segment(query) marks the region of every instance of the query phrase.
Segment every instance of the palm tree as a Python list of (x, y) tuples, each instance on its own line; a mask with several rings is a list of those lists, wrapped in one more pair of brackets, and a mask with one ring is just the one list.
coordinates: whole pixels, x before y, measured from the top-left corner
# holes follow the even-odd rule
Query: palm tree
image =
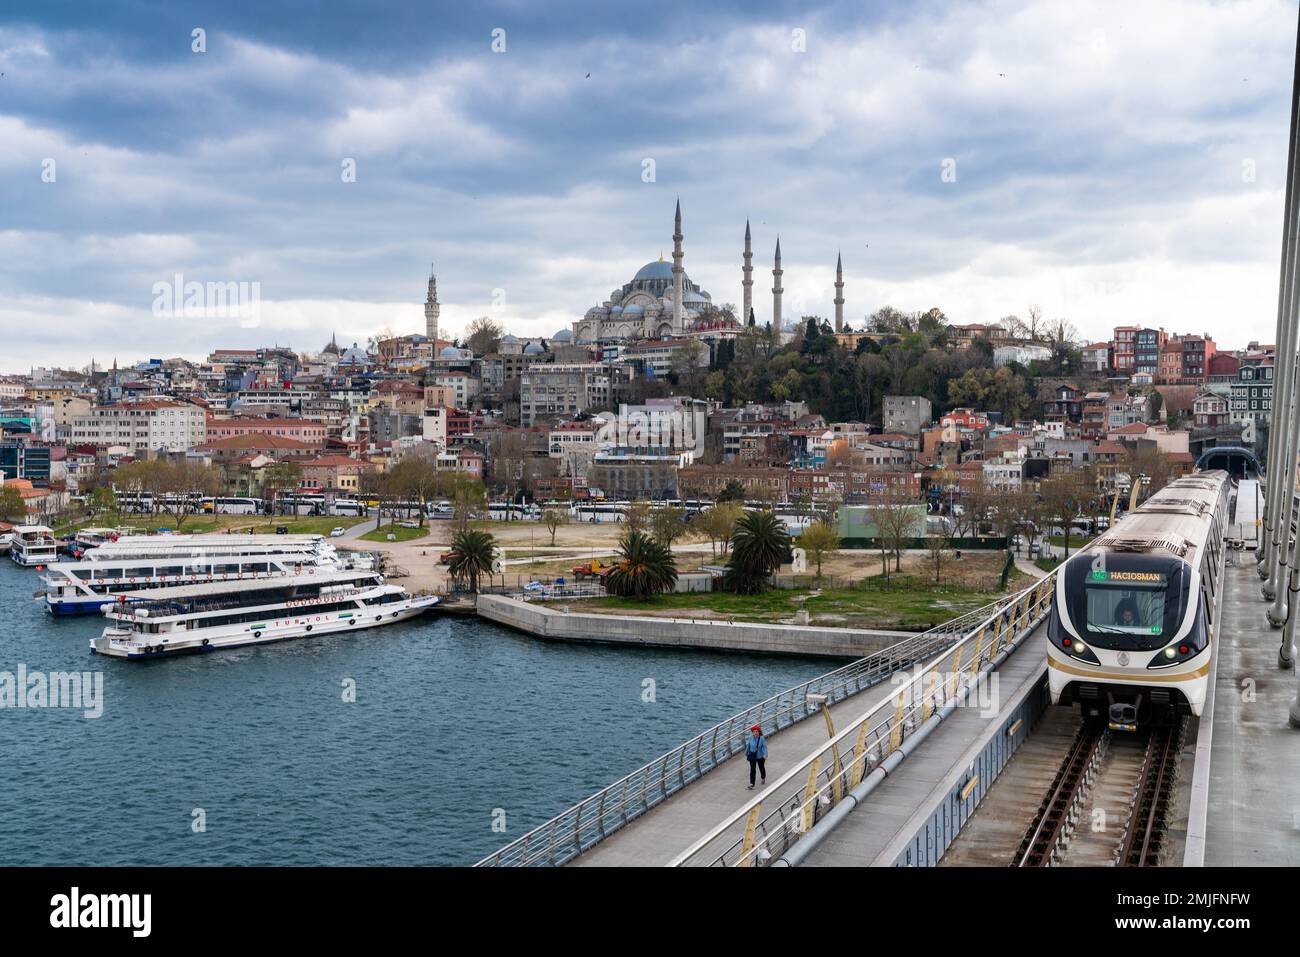
[(785, 561), (790, 548), (790, 537), (780, 519), (770, 511), (745, 513), (737, 522), (731, 539), (732, 557), (724, 581), (725, 586), (741, 594), (756, 593), (764, 588), (770, 575)]
[(644, 600), (674, 588), (678, 576), (674, 556), (668, 547), (640, 531), (634, 530), (628, 532), (620, 542), (619, 557), (607, 577), (606, 588), (612, 594)]
[(453, 540), (449, 565), (449, 572), (455, 581), (462, 582), (477, 595), (480, 575), (491, 573), (495, 548), (495, 539), (491, 534), (482, 531), (471, 530), (458, 533)]

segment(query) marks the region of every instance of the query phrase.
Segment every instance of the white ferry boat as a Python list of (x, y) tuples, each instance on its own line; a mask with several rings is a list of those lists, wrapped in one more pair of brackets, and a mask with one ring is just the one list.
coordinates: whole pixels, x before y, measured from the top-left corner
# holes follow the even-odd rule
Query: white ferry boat
[(245, 555), (250, 556), (327, 550), (333, 553), (334, 547), (321, 535), (290, 535), (164, 534), (160, 535), (124, 535), (106, 541), (84, 552), (83, 559), (87, 561), (119, 560), (141, 558), (159, 558), (177, 556)]
[(54, 538), (51, 528), (41, 525), (18, 525), (13, 527), (13, 538), (10, 544), (10, 557), (17, 565), (32, 566), (49, 564), (57, 561), (57, 542)]
[(49, 565), (42, 577), (46, 610), (56, 616), (97, 614), (105, 603), (149, 600), (158, 589), (190, 585), (252, 581), (312, 580), (315, 576), (343, 570), (370, 570), (374, 561), (367, 555), (341, 557), (333, 548), (327, 546), (317, 549), (277, 554), (258, 554), (178, 555), (149, 558), (87, 560)]
[(104, 613), (110, 622), (100, 637), (90, 640), (92, 652), (134, 660), (316, 637), (369, 628), (417, 617), (439, 604), (437, 596), (412, 596), (402, 586), (386, 583), (379, 573), (353, 571), (321, 576), (310, 582), (251, 582), (196, 585), (162, 590), (155, 601), (106, 605)]

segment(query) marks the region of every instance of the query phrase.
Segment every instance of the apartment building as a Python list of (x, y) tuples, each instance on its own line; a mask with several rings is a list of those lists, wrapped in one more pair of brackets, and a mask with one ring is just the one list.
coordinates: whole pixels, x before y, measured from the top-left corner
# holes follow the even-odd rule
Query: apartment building
[(183, 451), (205, 444), (207, 437), (205, 412), (200, 406), (162, 400), (146, 400), (138, 402), (93, 407), (87, 415), (74, 416), (70, 431), (74, 444), (92, 444), (101, 446), (122, 445), (134, 451), (162, 450), (172, 452)]

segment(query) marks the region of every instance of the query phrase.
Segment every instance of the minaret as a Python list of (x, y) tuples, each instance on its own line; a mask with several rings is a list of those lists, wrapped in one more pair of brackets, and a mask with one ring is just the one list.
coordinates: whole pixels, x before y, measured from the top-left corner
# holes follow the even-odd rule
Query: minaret
[(843, 307), (844, 303), (843, 292), (844, 285), (842, 267), (842, 256), (837, 253), (836, 279), (835, 283), (836, 295), (833, 301), (835, 308), (835, 331), (839, 333), (843, 332)]
[(430, 339), (432, 348), (436, 348), (440, 307), (437, 297), (436, 278), (432, 264), (428, 285), (427, 299), (424, 307), (426, 322), (426, 336)]
[(683, 238), (680, 205), (679, 197), (676, 205), (675, 218), (674, 243), (672, 272), (674, 297), (673, 302), (673, 328), (674, 334), (680, 334), (684, 331), (683, 314), (683, 255), (682, 242)]
[(743, 309), (740, 319), (741, 323), (748, 323), (752, 310), (752, 256), (750, 224), (747, 218), (744, 240), (743, 265), (742, 271)]
[(774, 283), (772, 291), (774, 297), (773, 304), (773, 327), (779, 336), (782, 329), (782, 307), (781, 298), (783, 291), (781, 284), (781, 279), (783, 272), (781, 265), (781, 255), (779, 239), (779, 234), (776, 241), (773, 274)]

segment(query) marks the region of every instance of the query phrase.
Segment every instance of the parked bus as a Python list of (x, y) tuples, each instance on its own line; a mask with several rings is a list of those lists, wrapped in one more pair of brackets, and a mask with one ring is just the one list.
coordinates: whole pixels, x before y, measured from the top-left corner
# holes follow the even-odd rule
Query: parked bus
[(204, 505), (203, 510), (207, 513), (237, 515), (254, 515), (263, 512), (263, 503), (261, 499), (250, 497), (218, 497), (204, 499)]
[(570, 514), (573, 520), (577, 522), (596, 523), (614, 523), (626, 521), (628, 503), (610, 502), (591, 502), (589, 503), (577, 503), (571, 507)]

